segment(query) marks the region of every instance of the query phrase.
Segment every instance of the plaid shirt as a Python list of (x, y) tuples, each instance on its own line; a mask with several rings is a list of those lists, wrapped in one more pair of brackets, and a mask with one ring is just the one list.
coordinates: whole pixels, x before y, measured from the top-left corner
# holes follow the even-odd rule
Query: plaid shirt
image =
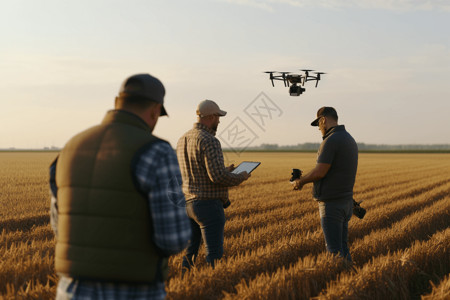
[[(168, 143), (160, 141), (152, 144), (140, 157), (137, 163), (135, 176), (141, 192), (147, 194), (151, 213), (153, 226), (153, 233), (152, 240), (162, 253), (167, 256), (183, 251), (191, 235), (191, 229), (184, 205), (184, 196), (181, 190), (181, 177), (175, 152)], [(131, 284), (108, 282), (89, 281), (71, 278), (62, 276), (58, 282), (57, 299), (163, 299), (166, 295), (163, 282), (158, 282), (151, 284)], [(55, 176), (56, 160), (50, 168), (50, 184), (52, 197), (51, 202), (51, 224), (56, 235), (58, 215), (57, 206)]]
[(177, 154), (180, 166), (183, 182), (183, 191), (185, 195), (186, 201), (213, 199), (220, 199), (225, 204), (228, 200), (228, 187), (239, 185), (244, 179), (243, 175), (234, 174), (230, 172), (225, 168), (221, 146), (219, 141), (215, 136), (215, 131), (208, 127), (199, 123), (195, 123), (193, 128), (184, 134), (179, 140), (177, 146)]

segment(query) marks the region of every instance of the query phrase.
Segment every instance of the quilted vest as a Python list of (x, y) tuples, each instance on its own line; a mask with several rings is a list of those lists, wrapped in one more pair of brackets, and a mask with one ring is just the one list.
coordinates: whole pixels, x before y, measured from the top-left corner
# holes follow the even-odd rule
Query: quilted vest
[(141, 149), (158, 139), (151, 134), (151, 130), (144, 121), (135, 115), (121, 110), (113, 110), (108, 112), (101, 124), (88, 129), (73, 137), (60, 153), (56, 168), (56, 176), (58, 207), (58, 233), (55, 254), (55, 271), (71, 277), (111, 281), (144, 283), (156, 280), (163, 281), (167, 275), (167, 259), (159, 256), (152, 242), (152, 225), (147, 197), (138, 191), (135, 184), (132, 167), (133, 161)]

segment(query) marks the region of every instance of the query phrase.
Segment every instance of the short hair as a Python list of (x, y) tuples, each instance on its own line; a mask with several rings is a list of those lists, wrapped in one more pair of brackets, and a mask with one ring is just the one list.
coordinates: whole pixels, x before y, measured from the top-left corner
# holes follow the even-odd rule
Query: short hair
[(329, 117), (335, 121), (337, 122), (338, 120), (338, 115), (335, 113), (331, 113), (326, 115), (325, 116), (325, 117)]
[(338, 120), (338, 116), (336, 110), (332, 107), (323, 107), (318, 110), (317, 116), (324, 116), (329, 117), (337, 122)]
[(147, 98), (136, 96), (120, 96), (116, 98), (117, 104), (118, 106), (123, 108), (144, 110), (148, 108), (157, 104), (159, 104), (158, 103)]

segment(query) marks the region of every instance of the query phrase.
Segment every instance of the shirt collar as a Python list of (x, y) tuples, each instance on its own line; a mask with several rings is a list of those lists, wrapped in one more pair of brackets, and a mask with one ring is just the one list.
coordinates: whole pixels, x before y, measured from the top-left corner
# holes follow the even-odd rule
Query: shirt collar
[(343, 125), (338, 125), (333, 127), (332, 127), (328, 129), (325, 133), (323, 137), (323, 141), (324, 140), (332, 134), (337, 131), (340, 131), (345, 130), (345, 126)]
[(216, 131), (203, 124), (199, 123), (194, 123), (194, 128), (207, 131), (209, 133), (213, 135), (214, 137), (216, 133)]
[(102, 122), (104, 124), (115, 122), (124, 123), (138, 127), (139, 127), (145, 130), (152, 131), (148, 125), (142, 118), (135, 114), (134, 113), (123, 110), (117, 109), (113, 109), (115, 110), (109, 110), (106, 114)]

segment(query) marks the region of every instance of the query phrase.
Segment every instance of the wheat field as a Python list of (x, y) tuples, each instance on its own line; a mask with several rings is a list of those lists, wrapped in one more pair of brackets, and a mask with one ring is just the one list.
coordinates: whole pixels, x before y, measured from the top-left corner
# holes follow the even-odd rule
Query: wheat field
[[(450, 299), (450, 154), (360, 154), (358, 171), (355, 187), (355, 200), (364, 201), (362, 205), (368, 211), (363, 220), (353, 217), (349, 225), (349, 245), (355, 264), (351, 267), (326, 252), (316, 203), (311, 196), (311, 186), (307, 184), (302, 191), (293, 191), (288, 181), (293, 167), (308, 171), (315, 165), (316, 153), (255, 153), (245, 152), (240, 154), (225, 153), (226, 162), (236, 164), (243, 160), (262, 161), (261, 165), (244, 184), (230, 190), (231, 205), (225, 212), (227, 220), (225, 230), (224, 257), (212, 270), (205, 262), (204, 248), (201, 249), (196, 267), (185, 275), (181, 275), (182, 253), (170, 258), (170, 276), (166, 283), (168, 299), (419, 299)], [(0, 152), (0, 299), (53, 299), (58, 278), (53, 267), (55, 241), (49, 222), (48, 166), (56, 156), (56, 152)]]

